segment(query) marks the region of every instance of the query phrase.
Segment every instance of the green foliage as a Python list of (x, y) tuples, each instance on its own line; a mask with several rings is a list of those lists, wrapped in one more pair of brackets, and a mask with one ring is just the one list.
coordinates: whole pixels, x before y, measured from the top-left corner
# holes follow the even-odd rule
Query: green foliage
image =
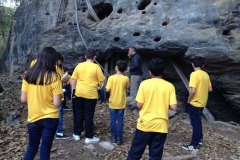
[[(0, 3), (0, 58), (1, 58), (4, 51), (6, 47), (6, 45), (8, 38), (9, 31), (12, 23), (13, 15), (15, 11), (15, 8), (8, 7), (4, 6), (4, 2), (6, 1), (2, 0), (4, 1), (1, 0)], [(16, 3), (16, 7), (15, 5), (16, 8), (18, 3), (19, 5), (19, 2), (18, 0), (16, 1), (12, 1)]]

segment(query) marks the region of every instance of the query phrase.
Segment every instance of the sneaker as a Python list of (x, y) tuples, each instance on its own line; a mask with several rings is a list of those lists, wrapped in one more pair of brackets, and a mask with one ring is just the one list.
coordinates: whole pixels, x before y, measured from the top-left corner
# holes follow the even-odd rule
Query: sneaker
[(56, 139), (62, 139), (62, 140), (70, 138), (70, 137), (62, 133), (56, 133)]
[(121, 145), (122, 143), (122, 139), (121, 138), (117, 138), (117, 145)]
[(80, 136), (78, 135), (73, 134), (73, 138), (77, 141), (81, 140), (80, 139)]
[(203, 145), (203, 140), (201, 139), (200, 138), (199, 145)]
[(62, 110), (72, 110), (70, 107), (66, 106), (62, 108), (64, 109)]
[(110, 139), (112, 143), (117, 143), (117, 141), (116, 137), (111, 137), (111, 139)]
[(199, 149), (199, 146), (187, 145), (182, 146), (183, 149), (191, 151), (194, 150)]
[(85, 139), (85, 143), (88, 143), (86, 144), (91, 143), (97, 143), (101, 140), (99, 138), (95, 137), (91, 138), (87, 138)]

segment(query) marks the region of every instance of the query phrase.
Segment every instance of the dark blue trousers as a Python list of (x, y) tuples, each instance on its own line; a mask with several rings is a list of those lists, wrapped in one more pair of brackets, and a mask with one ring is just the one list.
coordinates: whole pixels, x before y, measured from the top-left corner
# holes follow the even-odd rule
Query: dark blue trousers
[(203, 137), (202, 130), (202, 122), (201, 117), (203, 112), (203, 108), (196, 107), (192, 106), (194, 105), (188, 104), (188, 110), (190, 118), (190, 120), (192, 127), (192, 137), (191, 144), (189, 145), (198, 146), (200, 141)]
[(84, 129), (83, 128), (83, 123), (85, 120), (85, 137), (88, 138), (93, 138), (93, 120), (96, 104), (97, 103), (97, 99), (88, 99), (80, 97), (75, 97), (74, 102), (74, 121), (74, 134), (77, 135), (81, 135), (81, 133)]
[(150, 160), (161, 160), (163, 151), (164, 144), (166, 140), (167, 136), (167, 133), (151, 132), (144, 132), (140, 130), (136, 129), (136, 132), (131, 146), (130, 150), (128, 154), (127, 160), (138, 160), (141, 158), (144, 151), (147, 145), (149, 146), (149, 154)]
[(59, 119), (57, 118), (44, 118), (46, 119), (41, 119), (37, 121), (32, 123), (28, 123), (29, 142), (27, 151), (25, 155), (24, 160), (33, 160), (38, 150), (39, 145), (41, 139), (40, 154), (40, 160), (48, 160), (50, 159), (50, 155), (52, 144), (58, 125)]

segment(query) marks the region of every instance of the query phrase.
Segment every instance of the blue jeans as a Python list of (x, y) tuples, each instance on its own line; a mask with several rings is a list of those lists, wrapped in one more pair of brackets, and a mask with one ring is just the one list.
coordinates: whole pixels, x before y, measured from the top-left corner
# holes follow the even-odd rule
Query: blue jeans
[(136, 129), (136, 131), (130, 150), (128, 154), (127, 160), (140, 160), (145, 149), (148, 144), (149, 148), (149, 154), (150, 160), (161, 160), (163, 151), (164, 144), (165, 142), (167, 137), (167, 133), (151, 132), (146, 132)]
[(67, 85), (63, 85), (63, 89), (67, 90), (64, 92), (64, 100), (62, 102), (63, 108), (66, 107), (66, 102), (67, 98), (69, 100), (71, 100), (71, 87), (68, 83)]
[(49, 160), (50, 158), (50, 153), (52, 145), (52, 144), (55, 134), (58, 124), (58, 118), (45, 118), (47, 119), (42, 119), (32, 123), (28, 123), (29, 142), (27, 151), (25, 155), (24, 160), (33, 160), (38, 150), (39, 145), (40, 143), (41, 138), (42, 139), (40, 149), (40, 160)]
[(105, 98), (105, 94), (104, 96), (105, 92), (105, 89), (103, 88), (100, 90), (98, 90), (99, 95), (100, 93), (100, 98), (101, 102), (104, 102)]
[(59, 109), (59, 121), (56, 133), (63, 133), (63, 116), (64, 112), (62, 102), (61, 104), (58, 109)]
[(203, 112), (203, 108), (201, 108), (195, 107), (190, 104), (188, 104), (188, 110), (190, 118), (190, 120), (192, 127), (192, 138), (190, 146), (191, 145), (198, 146), (200, 141), (203, 137), (202, 130), (202, 122), (201, 117)]
[[(117, 137), (121, 139), (122, 138), (124, 123), (124, 109), (110, 109), (110, 120), (111, 136), (113, 137)], [(116, 121), (118, 121), (118, 124), (116, 124)]]

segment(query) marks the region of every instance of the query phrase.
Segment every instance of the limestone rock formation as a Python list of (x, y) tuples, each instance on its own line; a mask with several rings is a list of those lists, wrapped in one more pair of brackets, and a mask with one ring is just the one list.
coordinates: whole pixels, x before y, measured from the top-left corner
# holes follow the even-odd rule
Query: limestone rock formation
[[(168, 57), (178, 56), (188, 60), (197, 55), (205, 57), (205, 70), (209, 73), (214, 86), (220, 90), (223, 94), (231, 103), (234, 108), (240, 109), (240, 73), (240, 26), (240, 0), (170, 0), (138, 0), (134, 1), (122, 0), (90, 0), (94, 10), (100, 20), (98, 23), (90, 14), (85, 0), (77, 0), (77, 10), (80, 29), (88, 47), (96, 49), (99, 61), (104, 61), (116, 54), (126, 52), (129, 46), (134, 46), (139, 49), (139, 52), (148, 56), (157, 55)], [(77, 63), (76, 58), (80, 55), (84, 54), (85, 47), (78, 33), (75, 15), (75, 10), (74, 1), (66, 0), (43, 0), (39, 1), (35, 0), (23, 0), (15, 14), (11, 30), (8, 46), (3, 59), (5, 68), (13, 73), (17, 69), (21, 69), (23, 65), (26, 67), (42, 47), (51, 46), (64, 55), (65, 61), (65, 65), (69, 68), (73, 68)]]

